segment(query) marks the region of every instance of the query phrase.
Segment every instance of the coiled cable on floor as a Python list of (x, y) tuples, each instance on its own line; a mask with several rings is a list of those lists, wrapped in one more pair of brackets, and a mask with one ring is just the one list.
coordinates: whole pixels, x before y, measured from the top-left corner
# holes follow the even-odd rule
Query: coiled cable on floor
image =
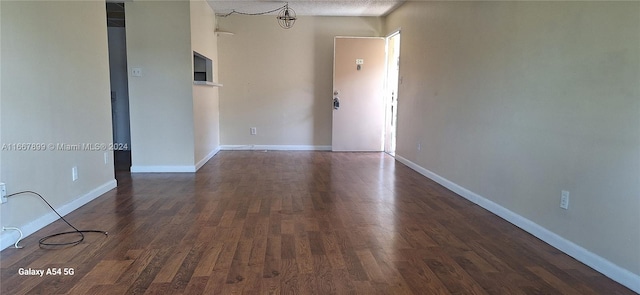
[[(85, 237), (84, 233), (101, 233), (108, 236), (108, 232), (100, 230), (80, 230), (75, 227), (70, 223), (52, 207), (52, 205), (40, 194), (36, 192), (32, 191), (22, 191), (13, 193), (6, 196), (6, 198), (22, 194), (32, 194), (38, 196), (43, 201), (69, 226), (75, 230), (73, 231), (63, 232), (50, 235), (44, 237), (39, 240), (39, 247), (53, 247), (74, 246), (79, 244), (84, 241)], [(69, 234), (79, 234), (80, 236), (78, 239), (70, 242), (58, 243), (51, 243), (46, 241), (52, 238)]]

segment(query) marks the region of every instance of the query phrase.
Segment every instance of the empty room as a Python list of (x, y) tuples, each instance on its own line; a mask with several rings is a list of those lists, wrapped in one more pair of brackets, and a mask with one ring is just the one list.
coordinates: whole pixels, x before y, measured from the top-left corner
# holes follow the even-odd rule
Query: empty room
[(235, 1), (200, 0), (52, 1), (0, 0), (0, 286), (0, 294), (640, 294), (640, 2), (636, 1)]

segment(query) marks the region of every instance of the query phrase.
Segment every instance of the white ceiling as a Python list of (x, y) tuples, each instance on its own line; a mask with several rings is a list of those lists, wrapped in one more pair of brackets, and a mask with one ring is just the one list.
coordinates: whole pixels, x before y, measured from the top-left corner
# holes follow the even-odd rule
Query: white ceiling
[[(295, 11), (298, 16), (383, 16), (390, 12), (406, 0), (353, 0), (349, 1), (343, 0), (320, 1), (308, 0), (293, 0), (288, 2), (289, 7)], [(281, 1), (264, 0), (260, 1), (234, 0), (221, 1), (217, 0), (207, 0), (210, 6), (214, 9), (217, 14), (224, 14), (232, 12), (233, 10), (246, 13), (256, 13), (273, 10), (284, 5), (287, 2)], [(276, 16), (277, 12), (271, 14)]]

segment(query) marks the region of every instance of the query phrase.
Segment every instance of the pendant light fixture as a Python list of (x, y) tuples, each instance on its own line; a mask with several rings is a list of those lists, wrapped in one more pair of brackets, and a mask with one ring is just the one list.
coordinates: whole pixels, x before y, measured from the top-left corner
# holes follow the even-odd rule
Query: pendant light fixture
[(280, 10), (277, 17), (279, 25), (283, 28), (285, 29), (289, 29), (292, 27), (296, 20), (296, 14), (294, 10), (289, 8), (288, 3), (286, 3), (284, 7), (280, 9)]

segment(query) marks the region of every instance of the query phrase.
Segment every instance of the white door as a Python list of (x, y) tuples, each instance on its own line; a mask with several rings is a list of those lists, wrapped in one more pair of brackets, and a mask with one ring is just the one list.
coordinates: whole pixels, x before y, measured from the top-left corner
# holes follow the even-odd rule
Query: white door
[(385, 111), (383, 97), (383, 92), (385, 69), (385, 38), (336, 37), (334, 41), (334, 77), (333, 81), (334, 91), (332, 138), (332, 151), (383, 151), (383, 140)]

